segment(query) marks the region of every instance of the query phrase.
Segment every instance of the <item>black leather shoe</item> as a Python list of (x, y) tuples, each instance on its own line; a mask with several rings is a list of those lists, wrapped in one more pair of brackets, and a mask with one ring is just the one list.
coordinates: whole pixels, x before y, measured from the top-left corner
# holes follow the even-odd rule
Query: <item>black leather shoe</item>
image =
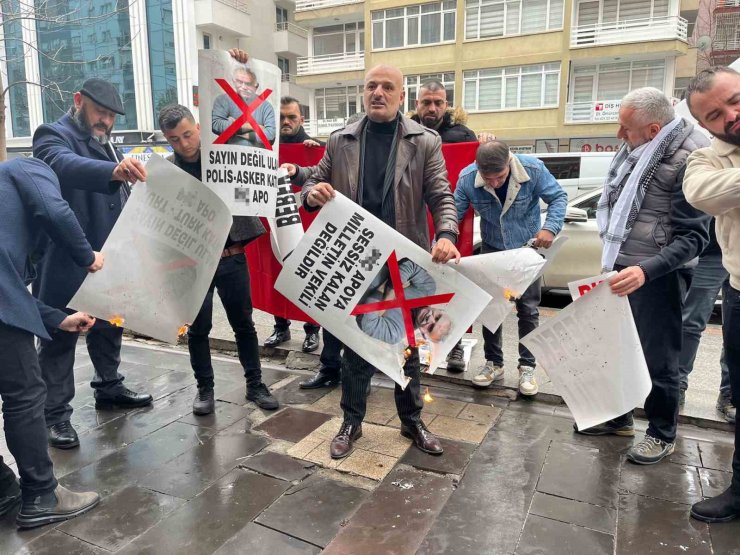
[(413, 440), (416, 447), (427, 454), (440, 455), (443, 453), (443, 448), (438, 438), (427, 429), (423, 422), (419, 421), (411, 427), (404, 424), (401, 427), (401, 435)]
[(330, 444), (330, 454), (332, 459), (341, 459), (346, 457), (352, 452), (354, 441), (362, 437), (362, 429), (361, 425), (355, 426), (344, 421), (339, 431)]
[(275, 347), (291, 339), (291, 334), (289, 329), (283, 330), (274, 329), (273, 333), (268, 338), (264, 343), (264, 347)]
[(17, 480), (13, 480), (7, 489), (0, 494), (0, 516), (5, 515), (13, 509), (19, 501), (21, 497), (21, 491)]
[(740, 517), (740, 493), (734, 493), (731, 486), (721, 494), (712, 498), (707, 499), (697, 503), (692, 506), (690, 513), (693, 518), (704, 522), (713, 523), (728, 522), (736, 518)]
[(69, 449), (79, 446), (79, 439), (76, 431), (69, 421), (65, 421), (48, 427), (48, 442), (51, 447), (62, 449)]
[(262, 382), (259, 385), (251, 387), (247, 387), (246, 399), (255, 403), (260, 408), (267, 410), (275, 410), (279, 407), (279, 403), (271, 394), (268, 388)]
[(304, 389), (309, 389), (328, 388), (337, 386), (341, 382), (339, 371), (333, 371), (322, 367), (315, 376), (303, 382), (299, 382), (299, 388)]
[(151, 395), (143, 393), (137, 393), (123, 386), (118, 393), (112, 396), (100, 396), (95, 392), (96, 405), (96, 409), (125, 409), (143, 407), (151, 404), (153, 399)]
[(453, 348), (450, 352), (447, 357), (447, 370), (451, 372), (463, 372), (465, 369), (464, 350), (459, 342)]
[(72, 492), (59, 485), (53, 492), (23, 501), (21, 508), (16, 518), (16, 523), (18, 527), (23, 529), (36, 527), (56, 522), (68, 520), (85, 513), (97, 505), (100, 500), (99, 494), (92, 492), (84, 492), (78, 493)]
[(315, 352), (318, 348), (319, 344), (319, 340), (318, 333), (307, 333), (304, 340), (302, 347), (302, 351), (306, 353)]
[(202, 416), (213, 413), (215, 409), (215, 397), (213, 388), (207, 388), (199, 388), (194, 400), (192, 408), (193, 414)]

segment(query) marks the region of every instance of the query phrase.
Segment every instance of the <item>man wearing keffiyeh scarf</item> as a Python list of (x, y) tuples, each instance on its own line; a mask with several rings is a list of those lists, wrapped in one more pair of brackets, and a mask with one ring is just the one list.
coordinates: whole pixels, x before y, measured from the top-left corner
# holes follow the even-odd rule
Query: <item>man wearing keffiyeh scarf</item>
[[(644, 404), (649, 425), (644, 439), (629, 450), (627, 458), (636, 464), (654, 464), (673, 452), (676, 435), (679, 393), (678, 357), (681, 349), (683, 303), (692, 267), (708, 242), (709, 217), (687, 204), (681, 187), (689, 153), (709, 144), (708, 139), (688, 121), (676, 116), (669, 99), (658, 89), (641, 87), (624, 96), (620, 107), (618, 136), (624, 143), (613, 160), (597, 209), (597, 222), (603, 242), (602, 267), (604, 271), (615, 270), (619, 273), (609, 281), (612, 293), (622, 296), (629, 295), (630, 304), (652, 382), (652, 389)], [(613, 420), (578, 432), (589, 435), (606, 435), (635, 436), (631, 412)]]

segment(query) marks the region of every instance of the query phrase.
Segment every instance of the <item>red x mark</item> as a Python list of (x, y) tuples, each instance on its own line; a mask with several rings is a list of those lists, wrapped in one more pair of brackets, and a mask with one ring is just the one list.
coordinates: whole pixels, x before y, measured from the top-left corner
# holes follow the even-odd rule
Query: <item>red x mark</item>
[(249, 123), (258, 137), (262, 142), (266, 149), (272, 150), (272, 147), (262, 128), (255, 120), (251, 113), (264, 102), (272, 92), (273, 90), (267, 89), (248, 105), (244, 101), (240, 95), (236, 92), (226, 80), (222, 79), (216, 79), (216, 81), (242, 112), (242, 115), (238, 118), (222, 133), (215, 139), (214, 144), (226, 144), (237, 132), (241, 128), (244, 123)]
[(406, 299), (395, 250), (388, 259), (387, 263), (395, 297), (391, 300), (357, 305), (351, 314), (357, 315), (399, 308), (402, 312), (407, 341), (409, 346), (416, 347), (414, 328), (411, 310), (420, 307), (447, 303), (454, 297), (454, 293), (441, 294), (411, 299)]

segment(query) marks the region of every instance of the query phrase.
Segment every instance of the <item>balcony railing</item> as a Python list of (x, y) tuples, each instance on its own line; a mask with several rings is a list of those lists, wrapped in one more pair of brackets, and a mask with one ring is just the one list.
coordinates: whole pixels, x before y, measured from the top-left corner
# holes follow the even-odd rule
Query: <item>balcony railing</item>
[(296, 0), (296, 4), (295, 11), (304, 11), (324, 8), (350, 4), (362, 3), (364, 0)]
[(295, 77), (297, 77), (293, 74), (286, 73), (282, 73), (281, 76), (281, 81), (284, 82), (291, 83), (295, 83)]
[(573, 28), (571, 34), (571, 48), (598, 45), (624, 43), (674, 39), (687, 41), (687, 35), (688, 23), (686, 19), (677, 16), (625, 20), (616, 22), (585, 25)]
[(287, 31), (300, 36), (304, 38), (308, 38), (308, 31), (305, 29), (291, 22), (278, 22), (276, 25), (276, 31), (279, 32), (283, 31)]
[(573, 102), (567, 103), (565, 123), (612, 123), (618, 121), (618, 114), (621, 101), (619, 100), (603, 101)]
[(357, 53), (337, 54), (304, 57), (297, 59), (297, 73), (299, 76), (306, 75), (347, 71), (358, 70), (364, 69), (364, 52)]
[(243, 12), (248, 14), (248, 4), (246, 0), (215, 0), (222, 4), (226, 5)]
[(346, 118), (332, 118), (330, 119), (305, 120), (303, 126), (307, 133), (312, 136), (327, 136), (334, 131), (345, 126)]
[(740, 7), (740, 0), (718, 0), (716, 7), (716, 8), (735, 7)]

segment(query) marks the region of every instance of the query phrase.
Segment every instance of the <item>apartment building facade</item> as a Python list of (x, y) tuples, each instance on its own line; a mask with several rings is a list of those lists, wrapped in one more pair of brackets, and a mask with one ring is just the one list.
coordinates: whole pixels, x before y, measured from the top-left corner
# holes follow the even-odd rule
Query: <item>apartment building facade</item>
[[(434, 2), (411, 0), (57, 0), (58, 9), (100, 17), (113, 9), (116, 17), (102, 18), (98, 25), (65, 26), (62, 30), (38, 20), (3, 24), (2, 72), (6, 81), (30, 81), (10, 89), (6, 130), (10, 149), (28, 149), (33, 129), (42, 122), (56, 119), (72, 102), (32, 83), (62, 82), (71, 91), (90, 75), (104, 76), (119, 85), (128, 113), (117, 122), (117, 142), (142, 146), (157, 141), (155, 116), (161, 106), (174, 100), (197, 109), (197, 49), (242, 47), (256, 57), (273, 62), (283, 69), (282, 93), (297, 97), (304, 107), (309, 134), (325, 137), (362, 108), (362, 78), (366, 69), (380, 62), (398, 66), (404, 73), (407, 94), (404, 109), (412, 112), (420, 83), (434, 77), (446, 84), (450, 102), (468, 112), (468, 125), (476, 131), (490, 131), (524, 151), (555, 151), (613, 149), (619, 100), (629, 89), (650, 84), (675, 97), (696, 70), (696, 49), (690, 46), (693, 25), (701, 0), (439, 0)], [(53, 64), (43, 53), (52, 51), (80, 64)], [(0, 0), (4, 14), (21, 0)], [(25, 41), (37, 44), (42, 53), (22, 48)], [(727, 47), (736, 46), (727, 30)], [(739, 0), (719, 0), (729, 5)]]

